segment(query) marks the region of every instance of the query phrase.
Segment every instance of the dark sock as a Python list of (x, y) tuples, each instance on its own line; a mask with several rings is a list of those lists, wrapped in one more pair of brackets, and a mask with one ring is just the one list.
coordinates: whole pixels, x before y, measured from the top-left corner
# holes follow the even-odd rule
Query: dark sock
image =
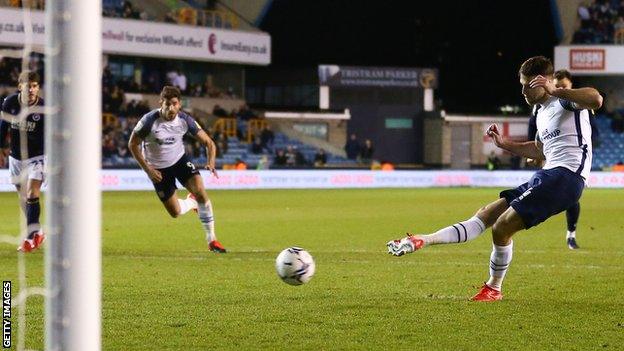
[(580, 204), (577, 202), (576, 204), (569, 208), (566, 212), (567, 223), (568, 231), (573, 232), (576, 230), (577, 223), (580, 215)]
[(39, 198), (31, 198), (26, 200), (26, 212), (27, 224), (29, 232), (29, 239), (32, 239), (35, 233), (39, 231), (40, 227), (39, 221), (40, 213), (40, 207)]

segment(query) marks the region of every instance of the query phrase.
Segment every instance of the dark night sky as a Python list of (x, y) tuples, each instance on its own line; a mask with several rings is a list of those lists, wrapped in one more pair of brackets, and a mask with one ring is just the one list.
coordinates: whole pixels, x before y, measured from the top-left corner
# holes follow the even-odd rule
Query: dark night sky
[(417, 1), (275, 0), (259, 28), (271, 34), (273, 51), (272, 67), (314, 68), (319, 64), (332, 64), (374, 66), (435, 67), (440, 69), (440, 86), (436, 96), (443, 99), (443, 107), (450, 112), (482, 113), (495, 112), (496, 107), (507, 104), (525, 106), (517, 80), (517, 69), (524, 59), (536, 55), (544, 55), (552, 58), (554, 46), (557, 42), (549, 0), (437, 0)]

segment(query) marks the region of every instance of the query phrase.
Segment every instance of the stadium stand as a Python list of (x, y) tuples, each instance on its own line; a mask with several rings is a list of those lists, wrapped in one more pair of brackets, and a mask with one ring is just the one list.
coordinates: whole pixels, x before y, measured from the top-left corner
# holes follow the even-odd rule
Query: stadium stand
[(572, 43), (577, 44), (624, 44), (624, 1), (618, 0), (596, 0), (582, 3), (578, 6), (579, 25), (572, 38)]
[[(229, 29), (238, 29), (242, 21), (237, 14), (232, 11), (222, 4), (219, 4), (215, 1), (195, 1), (189, 0), (185, 1), (171, 0), (103, 0), (103, 15), (106, 17), (113, 17), (155, 21), (187, 25)], [(245, 27), (246, 30), (253, 29), (251, 25)]]
[(600, 115), (596, 120), (596, 124), (600, 131), (600, 143), (595, 147), (594, 151), (593, 168), (597, 170), (608, 170), (618, 163), (624, 161), (624, 134), (622, 128), (624, 126), (624, 122), (621, 115), (612, 119), (607, 118), (605, 115)]

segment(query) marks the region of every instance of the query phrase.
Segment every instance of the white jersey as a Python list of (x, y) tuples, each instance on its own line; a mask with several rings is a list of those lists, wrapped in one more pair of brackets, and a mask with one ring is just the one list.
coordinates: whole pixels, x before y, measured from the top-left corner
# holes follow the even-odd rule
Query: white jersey
[(153, 110), (143, 116), (134, 129), (134, 133), (143, 139), (143, 154), (147, 162), (155, 168), (160, 169), (166, 168), (175, 164), (185, 153), (183, 138), (187, 132), (194, 136), (202, 129), (199, 125), (190, 115), (180, 111), (172, 121), (166, 121), (160, 114), (160, 110)]
[(590, 116), (589, 111), (577, 109), (574, 103), (551, 96), (544, 104), (536, 106), (537, 112), (536, 120), (537, 130), (536, 139), (543, 143), (543, 151), (546, 161), (542, 169), (550, 169), (558, 167), (564, 167), (580, 175), (587, 181), (591, 169), (592, 157), (592, 150)]

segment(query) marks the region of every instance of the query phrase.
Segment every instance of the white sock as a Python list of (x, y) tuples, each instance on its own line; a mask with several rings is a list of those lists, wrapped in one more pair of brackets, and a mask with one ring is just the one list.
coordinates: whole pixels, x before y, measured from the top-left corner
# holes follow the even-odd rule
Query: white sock
[(209, 242), (216, 240), (216, 234), (214, 228), (214, 220), (212, 206), (209, 199), (205, 204), (198, 203), (198, 213), (200, 221), (204, 228), (206, 235), (206, 240)]
[(505, 246), (500, 246), (493, 244), (493, 249), (490, 258), (490, 278), (486, 284), (492, 288), (500, 291), (501, 289), (503, 280), (511, 262), (513, 254), (513, 241), (509, 245)]
[(485, 224), (477, 217), (474, 216), (467, 220), (442, 229), (432, 234), (421, 236), (425, 243), (425, 245), (440, 244), (465, 242), (473, 239), (477, 237), (486, 230)]
[(566, 239), (573, 238), (575, 238), (576, 232), (574, 231), (567, 231), (567, 234)]
[(183, 200), (182, 199), (178, 199), (178, 203), (180, 208), (180, 212), (179, 213), (180, 215), (184, 214), (190, 210), (196, 208), (196, 201), (190, 198), (188, 198)]

